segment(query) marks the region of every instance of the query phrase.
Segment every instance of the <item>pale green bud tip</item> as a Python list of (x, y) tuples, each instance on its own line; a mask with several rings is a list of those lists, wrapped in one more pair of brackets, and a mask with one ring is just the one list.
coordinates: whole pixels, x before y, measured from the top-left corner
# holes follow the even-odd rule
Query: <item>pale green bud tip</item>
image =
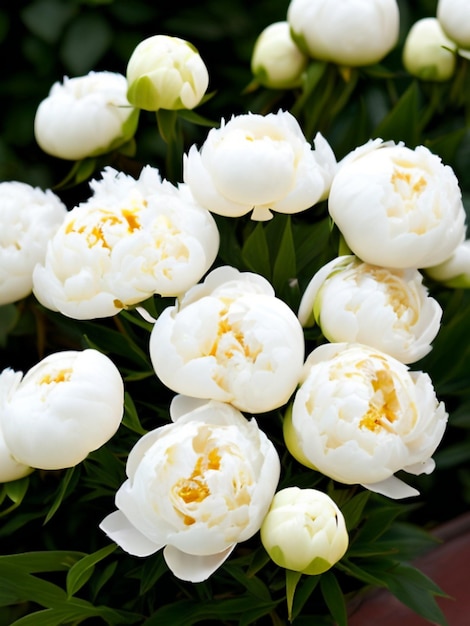
[(456, 64), (455, 43), (448, 39), (436, 18), (425, 18), (416, 22), (410, 30), (404, 44), (403, 53), (403, 63), (406, 71), (424, 81), (447, 81), (454, 75)]
[(128, 90), (127, 97), (130, 103), (136, 108), (149, 111), (155, 111), (159, 108), (159, 98), (158, 93), (155, 89), (152, 81), (148, 76), (144, 75), (133, 81)]

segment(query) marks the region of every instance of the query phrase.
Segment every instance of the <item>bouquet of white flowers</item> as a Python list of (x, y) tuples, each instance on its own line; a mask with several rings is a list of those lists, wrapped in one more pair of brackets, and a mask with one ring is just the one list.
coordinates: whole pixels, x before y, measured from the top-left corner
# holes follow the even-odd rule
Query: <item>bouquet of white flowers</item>
[[(210, 24), (202, 4), (172, 21), (172, 34), (141, 36), (119, 71), (70, 64), (76, 76), (57, 77), (48, 94), (34, 103), (34, 136), (50, 172), (39, 182), (22, 175), (0, 182), (0, 501), (1, 505), (0, 620), (17, 626), (92, 623), (188, 626), (206, 621), (228, 624), (347, 624), (352, 599), (370, 585), (385, 588), (431, 623), (447, 624), (436, 598), (444, 592), (409, 562), (434, 544), (429, 529), (466, 509), (470, 473), (459, 468), (453, 511), (435, 514), (449, 498), (446, 471), (469, 459), (469, 383), (470, 258), (467, 232), (470, 23), (465, 2), (439, 1), (430, 14), (395, 0), (294, 0), (276, 5), (280, 19), (269, 23), (255, 6), (253, 10), (264, 27), (243, 41), (247, 52), (234, 53), (233, 67), (242, 68), (243, 88), (222, 79), (221, 60), (203, 54)], [(72, 59), (82, 48), (72, 45), (89, 24), (95, 45), (113, 40), (109, 23), (118, 16), (124, 29), (139, 21), (144, 2), (126, 8), (116, 0), (79, 15), (59, 3), (30, 2), (22, 14), (25, 25), (41, 36), (66, 22), (72, 35), (63, 37)], [(249, 21), (251, 10), (227, 2), (227, 23), (232, 10)]]

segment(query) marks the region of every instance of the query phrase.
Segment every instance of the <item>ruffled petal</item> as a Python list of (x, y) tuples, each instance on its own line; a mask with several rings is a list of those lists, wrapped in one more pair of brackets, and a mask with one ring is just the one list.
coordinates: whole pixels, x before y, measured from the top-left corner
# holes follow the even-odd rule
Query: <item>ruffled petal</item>
[(183, 580), (195, 583), (204, 581), (217, 569), (222, 565), (232, 552), (236, 544), (233, 544), (224, 551), (213, 555), (201, 556), (190, 555), (179, 550), (173, 546), (167, 545), (162, 553), (169, 568), (175, 576)]
[(109, 515), (100, 523), (99, 528), (104, 531), (107, 535), (125, 551), (134, 556), (143, 557), (151, 555), (163, 547), (152, 542), (135, 528), (121, 511), (115, 511)]
[(392, 476), (384, 480), (376, 483), (362, 484), (362, 486), (376, 493), (395, 499), (400, 499), (419, 495), (419, 491), (403, 482), (395, 476)]

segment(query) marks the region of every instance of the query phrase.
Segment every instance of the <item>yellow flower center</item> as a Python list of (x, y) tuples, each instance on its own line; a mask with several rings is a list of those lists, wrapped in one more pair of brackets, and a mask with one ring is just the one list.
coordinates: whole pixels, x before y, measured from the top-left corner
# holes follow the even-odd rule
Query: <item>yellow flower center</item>
[[(176, 494), (186, 505), (194, 503), (199, 503), (206, 499), (211, 493), (204, 474), (209, 470), (219, 470), (221, 458), (217, 448), (213, 448), (208, 454), (199, 456), (197, 460), (192, 474), (187, 478), (182, 478), (177, 481), (172, 489)], [(183, 515), (183, 521), (185, 525), (191, 525), (195, 523), (195, 518), (185, 513), (177, 511)]]
[(368, 410), (361, 419), (359, 425), (360, 428), (366, 428), (373, 432), (377, 432), (383, 429), (390, 433), (395, 433), (392, 424), (398, 419), (397, 412), (399, 409), (399, 404), (396, 391), (391, 373), (384, 369), (376, 371), (375, 378), (371, 379), (371, 384), (375, 393), (369, 404)]
[(73, 370), (72, 368), (65, 368), (53, 374), (49, 373), (42, 377), (38, 384), (48, 384), (66, 382), (70, 380)]

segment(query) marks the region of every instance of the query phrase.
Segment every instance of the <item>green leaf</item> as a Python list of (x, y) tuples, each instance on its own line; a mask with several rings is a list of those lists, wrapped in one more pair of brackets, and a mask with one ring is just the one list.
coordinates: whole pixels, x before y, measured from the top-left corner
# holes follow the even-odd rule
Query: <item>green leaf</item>
[(257, 598), (264, 601), (271, 601), (271, 596), (268, 588), (257, 576), (248, 576), (243, 568), (227, 563), (224, 568), (235, 580), (245, 587), (248, 593)]
[(301, 96), (297, 100), (291, 111), (294, 116), (297, 116), (303, 108), (311, 96), (323, 77), (327, 69), (328, 65), (326, 62), (320, 61), (311, 61), (305, 74), (305, 79), (302, 88)]
[(80, 471), (76, 466), (66, 469), (55, 498), (48, 512), (44, 521), (45, 524), (50, 521), (59, 508), (63, 501), (70, 493), (79, 478)]
[(181, 626), (189, 626), (205, 620), (214, 620), (222, 623), (229, 620), (232, 621), (240, 618), (248, 612), (253, 611), (261, 611), (265, 614), (275, 608), (278, 603), (277, 601), (267, 602), (258, 601), (248, 594), (234, 598), (226, 598), (222, 600), (215, 600), (199, 602), (188, 600), (180, 600), (171, 604), (164, 605), (160, 608), (149, 618), (144, 622), (142, 626), (162, 626), (162, 624), (169, 624)]
[(66, 600), (65, 592), (61, 588), (54, 584), (31, 575), (25, 572), (18, 567), (6, 562), (0, 562), (0, 577), (2, 581), (0, 588), (0, 605), (11, 604), (13, 597), (15, 602), (28, 601), (34, 602), (44, 607), (51, 607), (56, 606)]
[(419, 91), (417, 82), (413, 82), (407, 90), (403, 94), (392, 109), (374, 130), (373, 136), (388, 140), (403, 141), (408, 147), (414, 147), (420, 142), (419, 133), (420, 112), (419, 99)]
[(5, 347), (8, 335), (15, 326), (19, 318), (17, 307), (13, 304), (7, 304), (0, 307), (0, 347)]
[(221, 123), (209, 119), (197, 113), (193, 110), (182, 109), (178, 111), (179, 117), (193, 124), (206, 127), (218, 127)]
[[(383, 587), (386, 585), (384, 581), (381, 577), (380, 563), (382, 562), (377, 559), (372, 560), (361, 559), (359, 564), (344, 557), (341, 561), (336, 564), (336, 567), (357, 579), (368, 584), (379, 587)], [(389, 566), (389, 560), (385, 560), (385, 568)]]
[(67, 596), (70, 597), (76, 593), (89, 579), (93, 573), (95, 564), (104, 559), (115, 550), (117, 546), (115, 544), (111, 544), (92, 554), (86, 556), (72, 566), (67, 574), (66, 583)]
[(275, 257), (273, 269), (273, 285), (277, 294), (287, 300), (291, 290), (290, 282), (296, 278), (296, 253), (292, 231), (290, 216), (286, 217), (284, 226), (280, 243), (277, 254)]
[(398, 598), (401, 602), (432, 623), (442, 626), (447, 626), (447, 621), (436, 601), (434, 595), (447, 596), (429, 577), (410, 565), (400, 564), (390, 570), (384, 573), (384, 578), (390, 592)]
[(140, 586), (140, 595), (147, 593), (168, 570), (168, 567), (162, 555), (161, 550), (158, 553), (151, 557), (146, 559), (142, 567), (142, 572)]
[(302, 574), (299, 572), (287, 569), (286, 570), (286, 597), (288, 614), (288, 618), (289, 622), (293, 622), (293, 605), (295, 593), (298, 584), (301, 578)]
[(51, 550), (47, 551), (26, 552), (12, 555), (6, 555), (0, 556), (0, 568), (4, 563), (13, 566), (26, 573), (51, 572), (68, 570), (75, 563), (86, 554), (74, 551), (57, 551)]
[(320, 576), (320, 585), (323, 596), (327, 606), (337, 626), (347, 626), (347, 614), (344, 596), (340, 586), (334, 574), (330, 570)]
[(60, 54), (61, 59), (67, 69), (74, 75), (83, 75), (93, 69), (101, 58), (111, 45), (113, 35), (111, 27), (105, 17), (96, 11), (92, 13), (82, 13), (75, 18), (66, 31), (62, 43)]
[(295, 591), (295, 595), (293, 607), (292, 618), (294, 621), (300, 615), (302, 610), (320, 581), (320, 575), (311, 575), (309, 576), (304, 576), (300, 584), (298, 584)]
[(169, 144), (175, 141), (177, 136), (177, 125), (178, 115), (177, 111), (164, 109), (158, 109), (156, 112), (156, 116), (158, 128), (160, 135), (166, 144)]
[(263, 223), (259, 221), (247, 238), (242, 249), (242, 258), (248, 269), (261, 275), (271, 281), (271, 268), (269, 250)]
[(41, 39), (49, 44), (54, 43), (59, 40), (65, 27), (75, 12), (75, 7), (70, 4), (64, 3), (59, 0), (37, 0), (39, 1), (29, 3), (24, 10), (21, 11), (21, 17), (29, 30)]
[(28, 475), (26, 477), (13, 481), (4, 484), (4, 489), (6, 494), (10, 499), (13, 502), (18, 506), (22, 501), (27, 492), (29, 486), (30, 480)]
[(356, 495), (344, 504), (341, 508), (341, 510), (345, 519), (347, 530), (350, 531), (356, 527), (362, 519), (364, 508), (369, 500), (370, 495), (370, 491), (364, 489), (364, 491)]
[(122, 420), (122, 424), (137, 434), (143, 435), (147, 432), (141, 425), (135, 405), (131, 397), (128, 392), (125, 392), (124, 399), (124, 406), (125, 412)]

